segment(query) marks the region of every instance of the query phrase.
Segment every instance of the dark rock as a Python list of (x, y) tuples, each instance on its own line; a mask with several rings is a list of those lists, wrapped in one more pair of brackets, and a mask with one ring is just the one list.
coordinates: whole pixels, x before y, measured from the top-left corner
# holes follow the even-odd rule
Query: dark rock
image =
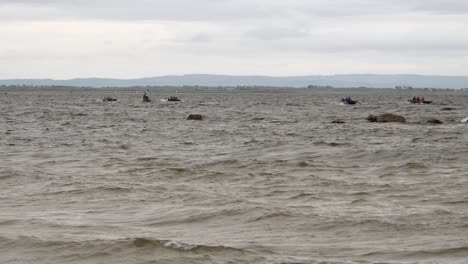
[(108, 97), (110, 96), (103, 98), (102, 100), (103, 102), (110, 101), (117, 101), (117, 99), (116, 98)]
[(371, 115), (370, 115), (365, 119), (368, 120), (370, 122), (377, 122), (377, 116)]
[(199, 114), (190, 114), (187, 119), (188, 120), (203, 120), (203, 116)]
[(455, 110), (455, 108), (449, 107), (445, 107), (440, 110), (445, 111), (450, 111)]
[(443, 124), (443, 122), (437, 119), (430, 119), (426, 121), (428, 122), (426, 123), (435, 124)]
[(342, 124), (346, 122), (342, 120), (341, 120), (334, 120), (330, 123), (338, 124)]
[(402, 116), (397, 115), (388, 113), (385, 113), (378, 116), (370, 115), (365, 119), (369, 121), (370, 122), (396, 122), (405, 123), (406, 121), (404, 117)]

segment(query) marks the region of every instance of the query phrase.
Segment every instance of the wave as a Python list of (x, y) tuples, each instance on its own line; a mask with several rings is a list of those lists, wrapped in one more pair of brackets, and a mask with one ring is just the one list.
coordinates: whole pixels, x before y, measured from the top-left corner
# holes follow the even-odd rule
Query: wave
[(369, 201), (365, 199), (357, 199), (352, 201), (351, 200), (350, 204), (357, 204), (368, 203)]
[(289, 212), (269, 212), (261, 215), (250, 220), (248, 221), (251, 222), (255, 222), (269, 219), (274, 218), (285, 218), (294, 217), (294, 214), (293, 214)]
[(305, 213), (300, 212), (296, 210), (274, 209), (269, 210), (271, 211), (261, 212), (263, 213), (258, 213), (254, 216), (253, 216), (246, 220), (249, 222), (255, 222), (259, 221), (270, 220), (273, 218), (277, 218), (286, 220), (295, 218), (300, 219), (306, 218), (310, 216)]
[(428, 171), (431, 167), (421, 162), (405, 162), (407, 163), (398, 164), (386, 165), (375, 168), (373, 172), (379, 175), (380, 178), (395, 176), (397, 174), (402, 172), (415, 171)]
[(306, 192), (301, 192), (301, 193), (293, 195), (294, 196), (289, 197), (289, 199), (293, 199), (310, 198), (314, 198), (314, 199), (318, 198), (318, 195), (314, 193)]
[(17, 223), (18, 222), (20, 221), (18, 220), (1, 220), (0, 222), (0, 226), (5, 225), (12, 225)]
[(4, 180), (9, 179), (14, 177), (14, 175), (10, 174), (6, 174), (8, 175), (0, 175), (0, 180)]
[(401, 165), (400, 168), (401, 169), (428, 169), (429, 167), (425, 164), (418, 162), (408, 162), (406, 163)]
[(468, 247), (454, 247), (452, 248), (447, 248), (427, 250), (402, 251), (375, 251), (362, 254), (361, 256), (377, 256), (381, 257), (385, 255), (388, 256), (399, 256), (407, 258), (436, 257), (443, 257), (448, 255), (452, 257), (463, 255), (464, 256), (468, 256)]
[(20, 171), (21, 170), (9, 169), (1, 169), (0, 172), (0, 180), (6, 180), (11, 178), (15, 178), (24, 177), (25, 175), (25, 173)]
[(161, 249), (180, 252), (183, 251), (198, 253), (203, 253), (228, 251), (249, 253), (249, 250), (236, 248), (222, 245), (214, 245), (192, 244), (171, 240), (158, 239), (139, 237), (110, 240), (96, 239), (98, 240), (68, 241), (54, 240), (50, 241), (41, 239), (33, 236), (21, 236), (15, 239), (3, 237), (0, 237), (0, 248), (15, 248), (20, 247), (24, 249), (34, 248), (55, 249), (59, 249), (64, 250), (68, 249), (81, 250), (91, 250), (98, 252), (107, 252), (117, 250), (121, 251), (126, 249), (133, 250), (140, 248), (151, 248), (155, 250)]
[(133, 187), (125, 187), (108, 185), (106, 186), (99, 186), (89, 187), (73, 188), (61, 190), (54, 191), (44, 192), (40, 195), (46, 196), (50, 196), (66, 194), (83, 194), (99, 192), (103, 192), (122, 193), (135, 191)]
[(318, 141), (313, 143), (315, 144), (313, 145), (320, 146), (325, 146), (334, 147), (347, 146), (351, 146), (353, 145), (349, 143), (335, 142), (328, 142), (322, 141)]
[(247, 250), (221, 245), (212, 246), (208, 245), (191, 244), (170, 240), (162, 240), (143, 238), (134, 238), (136, 239), (131, 239), (132, 243), (137, 247), (143, 247), (147, 246), (159, 248), (161, 247), (163, 248), (180, 251), (191, 251), (199, 253), (215, 252), (228, 251), (243, 252), (247, 251)]
[(467, 204), (468, 202), (468, 198), (462, 197), (464, 198), (461, 198), (457, 200), (446, 201), (442, 202), (443, 204), (454, 205), (463, 204)]
[(219, 218), (225, 216), (233, 216), (243, 214), (250, 209), (237, 209), (235, 208), (233, 209), (214, 210), (207, 212), (202, 212), (194, 214), (185, 215), (177, 217), (173, 215), (168, 219), (152, 220), (148, 219), (147, 221), (150, 221), (149, 226), (156, 227), (156, 226), (180, 224), (191, 223), (206, 221)]
[(15, 239), (0, 237), (0, 263), (45, 263), (49, 264), (56, 263), (81, 263), (85, 264), (92, 263), (198, 263), (226, 263), (232, 259), (241, 260), (235, 263), (255, 263), (264, 262), (264, 258), (253, 251), (220, 245), (191, 244), (170, 240), (162, 240), (142, 237), (122, 239), (108, 240), (66, 241), (62, 241), (58, 240), (50, 241), (43, 240), (36, 237), (19, 237)]

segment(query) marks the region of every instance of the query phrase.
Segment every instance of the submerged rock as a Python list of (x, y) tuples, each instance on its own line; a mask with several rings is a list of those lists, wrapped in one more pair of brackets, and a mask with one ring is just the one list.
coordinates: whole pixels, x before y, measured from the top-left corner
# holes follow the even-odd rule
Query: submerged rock
[(330, 123), (338, 124), (342, 124), (346, 122), (342, 120), (341, 120), (334, 120)]
[(437, 119), (433, 118), (428, 120), (427, 119), (427, 123), (434, 124), (443, 124), (443, 122)]
[(116, 98), (108, 97), (110, 96), (103, 98), (102, 101), (104, 102), (117, 101), (117, 99)]
[(203, 116), (200, 114), (190, 114), (187, 118), (187, 120), (203, 120)]
[(406, 121), (404, 117), (403, 116), (387, 113), (383, 113), (385, 114), (377, 115), (379, 116), (370, 115), (365, 119), (369, 121), (370, 122), (396, 122), (405, 123)]
[(455, 108), (449, 107), (445, 107), (440, 110), (442, 111), (450, 111), (455, 110)]

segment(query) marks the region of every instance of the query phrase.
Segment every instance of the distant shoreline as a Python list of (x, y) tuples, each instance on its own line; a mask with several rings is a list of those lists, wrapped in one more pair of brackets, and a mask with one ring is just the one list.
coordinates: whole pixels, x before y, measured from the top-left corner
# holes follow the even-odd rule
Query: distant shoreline
[(141, 92), (148, 91), (154, 93), (292, 93), (315, 92), (380, 92), (386, 91), (397, 92), (455, 92), (468, 92), (468, 88), (464, 89), (451, 89), (429, 88), (374, 88), (366, 87), (344, 88), (315, 86), (311, 86), (302, 88), (286, 87), (251, 86), (221, 87), (195, 86), (142, 86), (120, 87), (104, 87), (100, 88), (92, 87), (60, 86), (39, 86), (17, 85), (1, 85), (0, 90), (2, 92), (48, 91), (93, 92)]
[(66, 87), (92, 87), (96, 88), (115, 87), (123, 88), (128, 87), (182, 87), (186, 86), (191, 87), (197, 86), (202, 87), (278, 87), (303, 88), (308, 86), (349, 88), (358, 87), (383, 88), (432, 88), (443, 89), (447, 88), (454, 89), (464, 89), (468, 88), (468, 76), (450, 76), (428, 75), (396, 74), (357, 74), (323, 75), (281, 76), (241, 75), (190, 74), (172, 75), (131, 79), (96, 78), (54, 79), (0, 79), (0, 85), (11, 86), (35, 86), (39, 87), (43, 86)]

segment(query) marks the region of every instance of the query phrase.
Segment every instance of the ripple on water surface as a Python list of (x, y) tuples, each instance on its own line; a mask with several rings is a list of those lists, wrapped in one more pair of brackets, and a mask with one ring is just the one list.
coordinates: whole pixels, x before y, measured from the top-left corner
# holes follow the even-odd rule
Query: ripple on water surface
[[(184, 101), (172, 104), (158, 100), (171, 95), (152, 94), (155, 100), (142, 105), (138, 93), (111, 92), (118, 102), (100, 102), (96, 100), (111, 95), (105, 92), (15, 92), (0, 97), (0, 159), (0, 263), (326, 263), (467, 263), (468, 182), (467, 125), (460, 122), (466, 117), (467, 94), (424, 92), (434, 103), (430, 105), (411, 105), (405, 100), (413, 96), (406, 91), (353, 92), (353, 97), (362, 103), (354, 106), (338, 105), (339, 99), (347, 95), (338, 91), (318, 92), (246, 94), (241, 93), (177, 94)], [(365, 119), (368, 115), (388, 112), (404, 115), (407, 124), (387, 124), (369, 123)], [(194, 113), (204, 115), (204, 121), (186, 120), (187, 116)], [(430, 117), (444, 121), (439, 125), (426, 124)], [(338, 119), (344, 122), (337, 124), (331, 122)]]

